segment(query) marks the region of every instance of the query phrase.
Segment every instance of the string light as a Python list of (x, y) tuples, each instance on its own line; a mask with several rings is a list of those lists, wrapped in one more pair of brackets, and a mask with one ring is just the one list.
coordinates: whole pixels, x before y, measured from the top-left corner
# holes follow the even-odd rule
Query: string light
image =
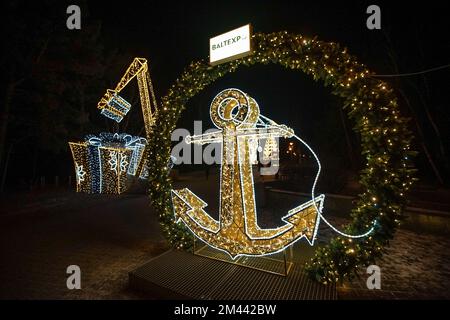
[(313, 246), (319, 221), (319, 215), (323, 207), (324, 195), (318, 197), (289, 211), (287, 215), (281, 219), (286, 223), (278, 228), (261, 229), (258, 224), (253, 180), (251, 152), (252, 142), (264, 137), (293, 137), (293, 131), (285, 126), (281, 126), (272, 121), (266, 123), (260, 115), (259, 106), (255, 100), (240, 90), (232, 88), (222, 91), (213, 99), (210, 109), (211, 120), (220, 131), (189, 137), (186, 141), (199, 144), (212, 143), (223, 143), (220, 180), (220, 209), (219, 220), (215, 220), (202, 209), (208, 205), (188, 189), (172, 190), (172, 199), (176, 221), (182, 221), (191, 231), (194, 235), (211, 246), (227, 253), (234, 259), (241, 255), (260, 256), (277, 253), (301, 239), (305, 238)]
[(99, 147), (100, 162), (102, 165), (101, 176), (103, 181), (102, 188), (102, 193), (120, 194), (126, 190), (127, 176), (128, 160), (131, 156), (132, 150), (125, 148), (107, 147)]
[(74, 162), (76, 182), (76, 191), (90, 193), (92, 189), (91, 182), (92, 176), (91, 169), (89, 165), (89, 160), (88, 156), (87, 143), (83, 142), (80, 143), (70, 142), (69, 143)]

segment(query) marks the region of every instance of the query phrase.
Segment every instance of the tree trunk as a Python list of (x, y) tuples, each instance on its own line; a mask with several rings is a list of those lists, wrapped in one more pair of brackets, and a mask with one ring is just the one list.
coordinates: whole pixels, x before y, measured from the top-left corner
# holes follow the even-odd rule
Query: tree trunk
[(424, 152), (433, 171), (440, 185), (443, 185), (444, 183), (443, 179), (431, 155), (425, 142), (425, 140), (421, 126), (419, 122), (418, 123), (417, 115), (415, 111), (411, 105), (409, 100), (405, 93), (404, 94), (403, 90), (399, 89), (399, 91), (401, 95), (413, 116), (416, 125), (417, 131), (419, 135), (420, 140), (420, 144)]

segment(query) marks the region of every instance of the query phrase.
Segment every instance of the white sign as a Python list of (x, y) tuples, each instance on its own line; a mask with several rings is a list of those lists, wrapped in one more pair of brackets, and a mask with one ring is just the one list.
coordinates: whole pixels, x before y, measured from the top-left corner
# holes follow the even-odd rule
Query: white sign
[(251, 25), (249, 24), (242, 27), (233, 30), (223, 34), (210, 39), (210, 64), (215, 65), (235, 59), (243, 57), (248, 55), (252, 53), (251, 42)]

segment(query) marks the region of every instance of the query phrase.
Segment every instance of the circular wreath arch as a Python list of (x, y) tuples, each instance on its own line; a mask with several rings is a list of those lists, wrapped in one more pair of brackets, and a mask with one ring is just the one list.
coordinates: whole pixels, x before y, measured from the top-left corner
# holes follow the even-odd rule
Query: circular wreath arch
[(315, 80), (321, 80), (325, 86), (331, 87), (333, 94), (343, 98), (343, 106), (350, 120), (354, 121), (354, 131), (361, 136), (362, 155), (366, 160), (366, 167), (361, 171), (360, 182), (366, 190), (358, 196), (355, 207), (351, 212), (352, 221), (345, 229), (347, 233), (356, 234), (366, 232), (375, 219), (376, 227), (369, 237), (358, 239), (339, 237), (334, 238), (325, 246), (317, 249), (315, 255), (305, 268), (311, 276), (322, 283), (335, 282), (354, 275), (357, 267), (371, 264), (382, 255), (383, 249), (393, 237), (397, 226), (404, 217), (401, 213), (406, 203), (405, 194), (414, 181), (414, 169), (410, 159), (415, 153), (409, 149), (413, 134), (407, 129), (407, 120), (401, 116), (393, 90), (384, 82), (371, 76), (371, 72), (337, 43), (320, 41), (284, 31), (269, 34), (259, 33), (253, 35), (254, 53), (250, 56), (212, 67), (205, 61), (192, 62), (185, 70), (162, 99), (158, 111), (159, 123), (149, 142), (149, 193), (152, 204), (158, 213), (160, 222), (164, 235), (172, 246), (186, 249), (191, 246), (192, 235), (183, 225), (174, 223), (171, 199), (171, 182), (169, 174), (168, 162), (171, 150), (171, 134), (188, 100), (197, 94), (207, 86), (224, 75), (234, 71), (239, 67), (273, 63), (308, 74)]

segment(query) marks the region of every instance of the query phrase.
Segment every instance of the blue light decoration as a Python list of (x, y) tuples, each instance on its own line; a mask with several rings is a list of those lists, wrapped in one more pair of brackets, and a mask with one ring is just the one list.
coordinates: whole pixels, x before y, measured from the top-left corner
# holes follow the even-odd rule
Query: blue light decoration
[(129, 176), (136, 176), (145, 179), (148, 166), (145, 163), (144, 152), (147, 141), (145, 138), (124, 133), (123, 134), (103, 132), (97, 135), (87, 135), (83, 142), (69, 142), (73, 157), (75, 170), (77, 188), (77, 192), (96, 193), (121, 193), (126, 190), (126, 181)]

